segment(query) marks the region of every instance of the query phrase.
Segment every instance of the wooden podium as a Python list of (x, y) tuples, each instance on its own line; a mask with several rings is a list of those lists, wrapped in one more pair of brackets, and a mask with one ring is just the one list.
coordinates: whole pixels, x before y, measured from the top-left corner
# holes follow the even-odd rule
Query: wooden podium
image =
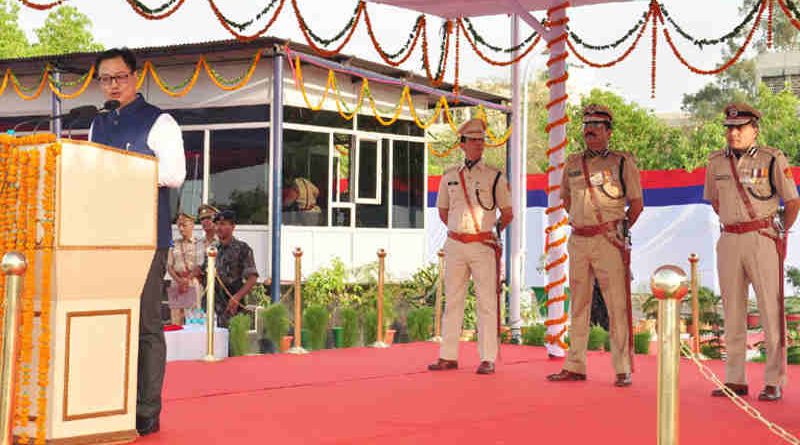
[[(140, 295), (156, 247), (157, 165), (155, 158), (92, 143), (61, 139), (61, 152), (56, 163), (54, 240), (52, 266), (50, 372), (47, 389), (46, 438), (48, 444), (92, 444), (127, 443), (136, 439), (135, 421), (137, 390), (137, 369)], [(34, 268), (27, 271), (41, 278), (43, 253), (39, 250)], [(35, 378), (29, 391), (36, 395)], [(44, 151), (44, 146), (22, 148)], [(36, 415), (35, 402), (31, 414)]]

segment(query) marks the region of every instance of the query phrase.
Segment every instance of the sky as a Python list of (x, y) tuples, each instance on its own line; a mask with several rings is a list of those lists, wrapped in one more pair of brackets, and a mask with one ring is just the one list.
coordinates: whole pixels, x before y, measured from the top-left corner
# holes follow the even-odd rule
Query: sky
[[(595, 87), (613, 90), (627, 99), (655, 112), (679, 112), (683, 94), (695, 92), (714, 77), (693, 74), (678, 62), (661, 36), (658, 42), (656, 98), (650, 98), (651, 37), (649, 29), (629, 58), (612, 68), (598, 69), (585, 66), (573, 55), (568, 59), (570, 75), (569, 91), (573, 99)], [(107, 47), (121, 46), (136, 47), (198, 42), (233, 38), (217, 20), (207, 1), (186, 1), (180, 10), (165, 20), (149, 21), (137, 15), (125, 0), (68, 0), (67, 4), (75, 6), (92, 20), (95, 39)], [(583, 40), (593, 44), (607, 44), (622, 36), (641, 16), (648, 6), (648, 1), (635, 0), (626, 2), (570, 8), (570, 28), (580, 35)], [(741, 20), (738, 9), (742, 2), (731, 0), (662, 0), (671, 16), (689, 33), (699, 38), (715, 38), (728, 32)], [(330, 36), (343, 26), (355, 8), (356, 0), (299, 0), (300, 9), (310, 27), (322, 36)], [(394, 51), (407, 38), (418, 12), (370, 3), (368, 9), (380, 42), (389, 51)], [(490, 78), (506, 80), (510, 78), (510, 68), (496, 68), (479, 59), (466, 42), (462, 42), (461, 83)], [(510, 22), (507, 16), (474, 18), (473, 23), (486, 40), (498, 46), (506, 46), (510, 41)], [(222, 12), (232, 20), (243, 21), (250, 19), (267, 4), (268, 0), (216, 0)], [(305, 43), (296, 21), (290, 1), (286, 0), (284, 8), (268, 35)], [(714, 68), (721, 60), (720, 47), (708, 47), (701, 51), (678, 36), (679, 46), (691, 63), (706, 69)], [(341, 52), (380, 63), (380, 58), (369, 40), (363, 20), (353, 39)], [(22, 28), (33, 38), (33, 29), (42, 25), (47, 14), (23, 6), (20, 17)], [(522, 66), (530, 64), (532, 73), (546, 69), (546, 57), (540, 53), (545, 46), (541, 45), (522, 62)], [(418, 45), (415, 55), (400, 68), (421, 73), (420, 49)], [(616, 58), (621, 50), (610, 52), (585, 52), (593, 60), (603, 62)], [(428, 17), (429, 36), (438, 36), (440, 19)], [(157, 7), (163, 0), (142, 0), (150, 7)], [(438, 45), (431, 45), (432, 60), (438, 60)], [(447, 80), (452, 82), (452, 61), (448, 67)], [(530, 29), (523, 23), (521, 35), (528, 35)], [(538, 18), (544, 17), (542, 12), (532, 12)], [(264, 25), (258, 24), (250, 32)]]

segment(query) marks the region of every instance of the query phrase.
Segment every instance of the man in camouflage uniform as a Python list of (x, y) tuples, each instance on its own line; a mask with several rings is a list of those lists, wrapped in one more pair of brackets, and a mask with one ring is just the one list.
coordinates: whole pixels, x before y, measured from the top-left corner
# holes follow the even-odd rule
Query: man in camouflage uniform
[(446, 263), (445, 276), (446, 307), (443, 322), (443, 337), (438, 361), (427, 368), (433, 371), (457, 369), (458, 344), (462, 328), (465, 300), (469, 279), (472, 275), (476, 292), (478, 323), (478, 346), (481, 363), (477, 370), (478, 374), (492, 374), (495, 369), (494, 363), (497, 353), (498, 329), (499, 240), (493, 231), (498, 220), (496, 210), (500, 210), (499, 230), (505, 228), (513, 218), (510, 192), (506, 178), (499, 169), (486, 165), (482, 159), (486, 126), (482, 120), (472, 119), (463, 124), (459, 130), (466, 161), (461, 166), (453, 167), (443, 173), (439, 189), (437, 205), (440, 217), (448, 229), (448, 238), (444, 247)]
[[(231, 210), (225, 210), (216, 214), (214, 219), (217, 229), (219, 240), (217, 244), (218, 254), (216, 260), (215, 311), (218, 321), (218, 326), (227, 328), (230, 320), (243, 306), (242, 300), (257, 282), (258, 274), (254, 261), (254, 255), (248, 244), (233, 237), (236, 221), (236, 214)], [(203, 272), (207, 269), (204, 265)]]
[(571, 299), (570, 349), (562, 371), (547, 377), (551, 381), (580, 381), (586, 379), (586, 354), (589, 330), (589, 319), (595, 278), (598, 283), (608, 310), (612, 359), (616, 375), (615, 386), (622, 387), (631, 385), (632, 357), (632, 330), (629, 269), (630, 253), (626, 237), (628, 228), (633, 225), (643, 209), (643, 202), (639, 174), (634, 157), (630, 153), (609, 150), (608, 145), (612, 132), (613, 114), (606, 106), (589, 104), (583, 111), (583, 132), (586, 148), (583, 152), (569, 155), (565, 163), (560, 192), (572, 229), (568, 244)]
[[(800, 203), (790, 167), (784, 154), (778, 149), (756, 145), (761, 114), (751, 106), (744, 104), (730, 104), (725, 109), (727, 148), (713, 152), (709, 157), (705, 181), (704, 198), (711, 203), (722, 225), (722, 233), (717, 245), (717, 263), (725, 320), (725, 341), (727, 349), (726, 386), (739, 395), (747, 395), (748, 389), (745, 371), (746, 339), (746, 318), (749, 283), (753, 285), (764, 330), (767, 355), (765, 370), (765, 387), (759, 395), (759, 400), (776, 401), (782, 398), (781, 386), (786, 382), (786, 346), (783, 283), (783, 265), (786, 249), (786, 234), (796, 220)], [(786, 206), (783, 221), (775, 221), (781, 198)], [(726, 394), (718, 389), (711, 393), (720, 398)]]

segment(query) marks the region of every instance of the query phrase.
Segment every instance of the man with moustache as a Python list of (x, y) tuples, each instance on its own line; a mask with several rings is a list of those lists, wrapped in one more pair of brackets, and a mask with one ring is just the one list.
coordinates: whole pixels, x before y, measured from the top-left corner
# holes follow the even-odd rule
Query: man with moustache
[(104, 50), (97, 58), (94, 67), (101, 89), (107, 100), (116, 100), (120, 102), (119, 108), (111, 112), (96, 116), (91, 125), (89, 140), (128, 151), (157, 157), (158, 161), (157, 247), (141, 294), (138, 363), (136, 427), (140, 436), (160, 431), (161, 394), (163, 384), (166, 356), (166, 347), (161, 319), (162, 285), (166, 270), (167, 256), (172, 240), (169, 199), (169, 189), (178, 189), (184, 181), (186, 174), (182, 134), (178, 124), (171, 116), (145, 101), (136, 90), (138, 76), (135, 56), (128, 48)]
[(592, 104), (583, 109), (583, 134), (586, 147), (583, 152), (569, 155), (566, 161), (560, 189), (560, 194), (572, 228), (568, 246), (569, 260), (569, 277), (572, 302), (571, 306), (570, 345), (567, 358), (561, 371), (546, 378), (552, 382), (586, 381), (586, 354), (589, 331), (589, 318), (595, 279), (598, 283), (608, 310), (612, 359), (616, 375), (615, 387), (631, 386), (632, 358), (632, 330), (629, 263), (630, 255), (627, 233), (644, 209), (639, 174), (634, 157), (629, 153), (608, 149), (612, 132), (613, 114), (606, 106)]
[[(448, 238), (444, 247), (446, 263), (445, 278), (446, 305), (443, 323), (443, 334), (438, 361), (428, 366), (430, 371), (457, 370), (458, 343), (462, 327), (466, 294), (470, 275), (473, 279), (477, 302), (478, 328), (478, 348), (481, 362), (477, 374), (491, 374), (495, 372), (494, 362), (497, 354), (498, 340), (499, 240), (492, 229), (503, 230), (513, 219), (510, 191), (506, 177), (499, 169), (486, 165), (482, 159), (486, 126), (485, 122), (479, 119), (471, 119), (458, 128), (465, 157), (464, 164), (447, 169), (442, 176), (437, 203), (440, 218), (448, 228)], [(500, 213), (499, 224), (496, 216), (498, 208)]]
[(215, 244), (218, 240), (214, 218), (219, 212), (217, 208), (209, 204), (203, 204), (198, 207), (198, 217), (205, 236), (198, 241), (198, 248), (202, 255), (205, 256), (207, 248)]
[[(797, 190), (788, 161), (780, 150), (755, 144), (759, 131), (760, 112), (747, 104), (736, 103), (725, 106), (725, 122), (728, 147), (709, 154), (703, 198), (710, 202), (722, 225), (722, 233), (717, 244), (717, 264), (723, 304), (727, 353), (726, 370), (726, 387), (740, 396), (749, 394), (745, 369), (748, 286), (752, 284), (755, 291), (765, 337), (767, 359), (764, 374), (765, 386), (757, 398), (763, 401), (776, 401), (782, 398), (781, 386), (786, 382), (786, 342), (783, 285), (783, 263), (785, 258), (788, 232), (796, 220), (800, 203)], [(783, 221), (776, 220), (781, 198), (785, 206)], [(717, 389), (711, 392), (714, 397), (725, 397), (724, 391)]]

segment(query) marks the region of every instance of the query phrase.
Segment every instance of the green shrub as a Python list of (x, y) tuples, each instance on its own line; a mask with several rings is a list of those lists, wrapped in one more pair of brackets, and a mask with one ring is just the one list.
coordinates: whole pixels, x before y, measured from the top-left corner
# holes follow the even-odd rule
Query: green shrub
[(800, 346), (793, 346), (795, 345), (787, 347), (787, 364), (800, 364)]
[(371, 345), (377, 341), (377, 311), (374, 309), (368, 309), (364, 315), (363, 322), (364, 345)]
[(339, 313), (343, 334), (343, 347), (354, 347), (358, 342), (359, 331), (358, 312), (353, 308), (347, 307), (342, 309)]
[(651, 333), (648, 331), (643, 331), (634, 334), (634, 352), (637, 354), (649, 354), (649, 351), (651, 339)]
[(605, 329), (598, 325), (594, 325), (590, 329), (587, 346), (588, 350), (596, 351), (601, 349), (604, 345), (609, 337), (609, 333)]
[(329, 316), (327, 309), (323, 306), (313, 305), (306, 308), (303, 315), (303, 325), (308, 331), (308, 339), (310, 349), (315, 350), (324, 349), (326, 344)]
[(273, 345), (280, 345), (282, 337), (286, 335), (290, 325), (288, 310), (283, 304), (277, 303), (269, 306), (259, 313), (259, 328), (260, 326), (259, 338), (265, 338), (270, 340)]
[(606, 337), (605, 335), (605, 340), (603, 346), (603, 347), (606, 352), (610, 352), (611, 351), (611, 347), (610, 334), (607, 333)]
[(231, 357), (244, 355), (250, 352), (250, 347), (248, 335), (251, 322), (248, 314), (239, 314), (232, 318), (229, 323), (229, 354)]
[(424, 341), (431, 337), (433, 322), (433, 309), (426, 306), (410, 310), (407, 317), (407, 324), (408, 334), (411, 341)]
[(718, 338), (714, 338), (709, 341), (701, 344), (700, 349), (701, 354), (711, 359), (722, 359), (722, 352), (723, 348), (721, 343)]
[(536, 324), (531, 326), (527, 327), (523, 335), (523, 344), (533, 346), (545, 346), (546, 326), (542, 324)]

